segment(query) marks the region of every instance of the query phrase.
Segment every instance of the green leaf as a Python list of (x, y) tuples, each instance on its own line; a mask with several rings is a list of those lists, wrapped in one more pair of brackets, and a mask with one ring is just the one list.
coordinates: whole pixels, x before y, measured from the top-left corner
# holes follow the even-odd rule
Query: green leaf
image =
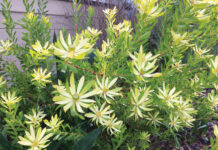
[(48, 150), (58, 150), (60, 146), (62, 143), (62, 141), (57, 141), (59, 142), (52, 142), (47, 149)]
[(97, 129), (96, 129), (92, 131), (88, 134), (85, 136), (80, 140), (73, 146), (72, 150), (91, 150), (91, 148), (95, 141), (99, 135), (101, 131), (101, 129), (99, 128)]
[(7, 138), (2, 135), (2, 133), (0, 133), (0, 149), (5, 150), (12, 150), (13, 149), (11, 145), (7, 139)]

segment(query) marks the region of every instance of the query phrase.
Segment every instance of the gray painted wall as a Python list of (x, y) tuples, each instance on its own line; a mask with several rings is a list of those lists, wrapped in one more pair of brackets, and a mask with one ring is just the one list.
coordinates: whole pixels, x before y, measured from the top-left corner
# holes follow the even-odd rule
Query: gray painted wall
[[(72, 7), (72, 3), (70, 2), (59, 0), (48, 0), (47, 8), (48, 12), (47, 16), (51, 19), (49, 21), (53, 23), (51, 28), (52, 30), (51, 37), (53, 37), (54, 30), (57, 34), (62, 27), (63, 27), (68, 30), (68, 32), (72, 34), (72, 29), (73, 25), (72, 20), (72, 12), (73, 14)], [(104, 32), (105, 28), (105, 18), (103, 13), (102, 10), (105, 9), (103, 5), (96, 5), (94, 6), (95, 10), (95, 14), (93, 20), (93, 27), (100, 29)], [(22, 0), (11, 0), (12, 4), (11, 13), (12, 17), (15, 21), (19, 21), (24, 15), (26, 12), (25, 13), (25, 8), (22, 2)], [(17, 32), (16, 36), (18, 39), (18, 43), (22, 43), (21, 36), (22, 38), (22, 32), (24, 31), (20, 26), (16, 26), (15, 29)], [(8, 38), (4, 28), (4, 25), (1, 23), (0, 24), (0, 39), (4, 40)], [(84, 4), (82, 4), (82, 10), (81, 8), (82, 15), (81, 20), (83, 20), (83, 17), (85, 17), (87, 13), (86, 12), (88, 5)], [(120, 11), (119, 17), (120, 16), (128, 16), (127, 11)], [(3, 22), (3, 17), (0, 13), (0, 22)], [(37, 5), (33, 7), (37, 10)], [(82, 27), (82, 21), (80, 22), (80, 23)], [(4, 0), (0, 0), (1, 3)], [(120, 17), (122, 18), (121, 21), (124, 17)], [(0, 10), (1, 12), (1, 8), (0, 6)]]
[[(63, 27), (70, 30), (72, 26), (71, 15), (70, 15), (72, 12), (71, 8), (71, 4), (72, 3), (68, 2), (53, 0), (48, 0), (48, 6), (47, 8), (48, 12), (48, 16), (53, 24), (52, 27), (52, 32), (56, 31), (54, 30), (58, 30), (62, 27)], [(26, 13), (25, 10), (22, 0), (12, 0), (12, 5), (11, 12), (12, 18), (16, 21), (20, 20), (24, 15)], [(7, 35), (5, 31), (4, 26), (2, 23), (0, 23), (0, 39), (7, 39)], [(22, 42), (21, 41), (22, 34), (23, 30), (20, 26), (16, 26), (15, 29), (17, 32), (18, 43)], [(0, 22), (4, 21), (3, 20), (3, 17), (0, 13)], [(37, 5), (33, 8), (37, 9)], [(1, 0), (0, 0), (1, 3), (3, 1)], [(1, 8), (0, 6), (0, 10), (1, 12)]]

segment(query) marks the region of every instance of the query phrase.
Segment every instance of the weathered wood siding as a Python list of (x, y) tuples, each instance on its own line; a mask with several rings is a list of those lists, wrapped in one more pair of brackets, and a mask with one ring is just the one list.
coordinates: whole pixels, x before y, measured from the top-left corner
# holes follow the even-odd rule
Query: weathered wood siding
[[(53, 37), (54, 30), (57, 34), (62, 27), (63, 27), (69, 31), (69, 33), (72, 33), (72, 29), (73, 25), (72, 20), (72, 12), (73, 14), (72, 8), (72, 4), (73, 3), (64, 1), (58, 0), (48, 0), (47, 11), (48, 9), (48, 14), (47, 14), (53, 24), (52, 23), (52, 28), (51, 37)], [(22, 2), (22, 0), (11, 0), (12, 4), (11, 13), (12, 17), (15, 21), (19, 21), (24, 15), (26, 12), (25, 13), (25, 8)], [(94, 24), (92, 25), (96, 28), (103, 30), (105, 29), (105, 19), (102, 10), (105, 9), (104, 6), (100, 6), (96, 5), (94, 6), (95, 10), (95, 14), (93, 20)], [(15, 29), (17, 32), (16, 36), (18, 39), (18, 43), (22, 42), (21, 41), (22, 33), (24, 31), (21, 27), (17, 25)], [(7, 35), (4, 28), (4, 25), (1, 23), (0, 24), (0, 39), (7, 39)], [(87, 13), (86, 11), (89, 5), (83, 4), (81, 9), (82, 15), (81, 20), (83, 20), (83, 17), (88, 14)], [(128, 16), (127, 11), (123, 11), (120, 13), (124, 14), (121, 16)], [(3, 21), (4, 17), (0, 14), (0, 23), (1, 22)], [(37, 5), (33, 7), (37, 10)], [(83, 26), (81, 21), (80, 26)], [(0, 0), (1, 3), (3, 1), (1, 0)], [(1, 12), (1, 8), (0, 6), (0, 10)]]

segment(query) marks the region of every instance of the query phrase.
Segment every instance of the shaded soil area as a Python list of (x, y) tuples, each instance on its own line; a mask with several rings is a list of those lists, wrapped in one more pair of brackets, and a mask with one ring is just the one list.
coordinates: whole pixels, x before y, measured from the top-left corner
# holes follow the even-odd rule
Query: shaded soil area
[[(175, 147), (172, 146), (176, 144), (176, 143), (177, 142), (173, 141), (157, 142), (159, 144), (154, 144), (156, 145), (152, 146), (151, 150), (205, 150), (206, 148), (210, 149), (210, 139), (212, 136), (215, 142), (214, 128), (213, 130), (213, 126), (215, 125), (218, 125), (218, 121), (216, 120), (211, 121), (213, 122), (209, 122), (205, 128), (207, 128), (206, 134), (197, 136), (194, 134), (192, 135), (188, 134), (184, 135), (184, 133), (182, 133), (180, 134), (183, 140), (179, 140), (180, 147), (175, 148)], [(189, 132), (188, 129), (187, 132)], [(218, 146), (217, 149), (218, 150)], [(185, 137), (182, 137), (183, 136)]]

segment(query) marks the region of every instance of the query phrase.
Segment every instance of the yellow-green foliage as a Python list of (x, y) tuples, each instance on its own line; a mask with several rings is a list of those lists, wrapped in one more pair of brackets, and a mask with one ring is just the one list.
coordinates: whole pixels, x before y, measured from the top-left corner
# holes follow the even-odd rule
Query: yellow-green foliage
[[(82, 147), (88, 144), (98, 136), (92, 133), (85, 135), (94, 128), (101, 128), (102, 132), (96, 142), (93, 149), (154, 149), (156, 144), (161, 141), (170, 141), (172, 147), (180, 146), (180, 141), (185, 133), (194, 136), (198, 136), (204, 132), (204, 128), (211, 119), (217, 119), (218, 98), (217, 94), (218, 82), (217, 29), (217, 0), (133, 0), (138, 10), (137, 19), (134, 25), (128, 20), (115, 24), (118, 11), (116, 7), (112, 9), (105, 9), (107, 39), (98, 48), (96, 45), (101, 31), (90, 27), (77, 33), (73, 37), (62, 29), (56, 41), (50, 42), (50, 30), (51, 24), (48, 17), (39, 16), (44, 14), (45, 7), (38, 16), (30, 3), (23, 1), (27, 12), (18, 24), (26, 30), (23, 34), (24, 45), (16, 44), (16, 35), (13, 30), (8, 30), (14, 23), (10, 15), (10, 9), (11, 1), (3, 0), (2, 4), (5, 24), (10, 40), (0, 42), (0, 53), (4, 55), (16, 55), (21, 63), (21, 70), (18, 70), (14, 63), (9, 64), (1, 59), (1, 68), (2, 73), (0, 79), (0, 139), (13, 144), (11, 149), (32, 149), (36, 150), (45, 149), (74, 149), (80, 143), (89, 138)], [(217, 137), (217, 129), (215, 125), (214, 129)], [(0, 140), (0, 149), (4, 148)], [(74, 1), (73, 6), (77, 6), (77, 1)], [(187, 145), (192, 140), (187, 138)]]

